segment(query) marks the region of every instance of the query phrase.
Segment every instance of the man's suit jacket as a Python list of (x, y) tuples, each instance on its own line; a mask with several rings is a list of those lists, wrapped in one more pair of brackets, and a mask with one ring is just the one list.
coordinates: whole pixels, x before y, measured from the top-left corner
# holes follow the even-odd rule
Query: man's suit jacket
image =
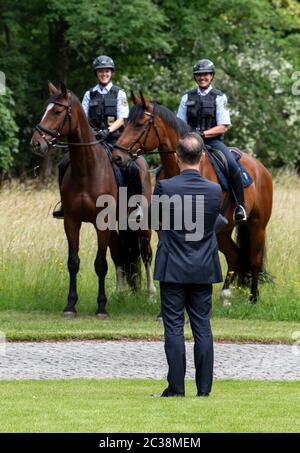
[[(197, 195), (204, 195), (204, 234), (201, 240), (194, 241), (186, 240), (186, 234), (192, 233), (184, 229), (184, 223), (181, 232), (170, 227), (170, 230), (161, 230), (156, 256), (155, 265), (154, 278), (163, 282), (207, 284), (223, 281), (218, 253), (218, 249), (215, 231), (216, 222), (220, 212), (221, 200), (221, 189), (219, 185), (204, 178), (195, 170), (185, 170), (178, 175), (172, 178), (160, 181), (155, 188), (154, 195), (178, 195), (183, 199), (183, 195), (192, 195), (192, 199), (195, 201)], [(195, 216), (196, 205), (193, 202), (193, 216)], [(173, 209), (170, 216), (174, 215)]]

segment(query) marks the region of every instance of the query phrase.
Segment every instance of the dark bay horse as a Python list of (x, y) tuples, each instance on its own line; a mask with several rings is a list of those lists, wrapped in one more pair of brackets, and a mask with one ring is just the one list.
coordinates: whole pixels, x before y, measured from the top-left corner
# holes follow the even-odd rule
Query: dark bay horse
[[(258, 282), (260, 274), (263, 270), (265, 245), (265, 230), (271, 215), (272, 207), (272, 196), (273, 192), (271, 175), (261, 162), (246, 153), (242, 153), (241, 162), (253, 179), (253, 184), (245, 189), (245, 202), (248, 219), (245, 224), (237, 226), (237, 241), (232, 240), (232, 232), (235, 226), (233, 222), (233, 203), (229, 201), (225, 214), (229, 223), (218, 235), (219, 250), (225, 254), (228, 268), (221, 294), (224, 303), (228, 303), (231, 295), (230, 286), (236, 278), (239, 286), (250, 286), (250, 302), (256, 303), (258, 295)], [(132, 99), (135, 105), (130, 113), (129, 119), (124, 132), (118, 141), (113, 153), (115, 157), (121, 159), (125, 164), (128, 160), (140, 155), (150, 153), (158, 149), (162, 165), (162, 170), (158, 179), (173, 177), (180, 172), (175, 160), (174, 153), (178, 139), (189, 131), (189, 127), (167, 108), (154, 101), (150, 102), (140, 92), (140, 99), (132, 93)], [(215, 171), (206, 153), (203, 153), (199, 168), (201, 175), (217, 183), (218, 181)], [(223, 202), (226, 197), (226, 192), (223, 192)]]
[[(99, 196), (104, 195), (110, 195), (117, 200), (118, 189), (110, 157), (104, 147), (96, 140), (80, 102), (62, 83), (60, 92), (53, 84), (49, 83), (49, 91), (50, 95), (45, 112), (33, 135), (31, 143), (35, 152), (40, 155), (44, 155), (50, 146), (58, 145), (60, 137), (67, 137), (69, 142), (70, 164), (62, 183), (61, 192), (62, 201), (65, 207), (64, 226), (68, 242), (68, 266), (70, 281), (67, 305), (64, 310), (64, 315), (69, 316), (76, 314), (75, 305), (78, 299), (77, 288), (77, 274), (79, 270), (79, 235), (82, 222), (88, 222), (94, 225), (98, 241), (98, 250), (94, 265), (99, 284), (97, 301), (98, 305), (96, 315), (101, 318), (106, 318), (108, 314), (106, 308), (107, 299), (105, 291), (105, 279), (108, 267), (106, 257), (107, 247), (110, 246), (112, 258), (116, 267), (118, 283), (122, 285), (124, 265), (124, 255), (128, 257), (130, 244), (125, 240), (122, 244), (116, 231), (108, 229), (98, 230), (96, 223), (97, 216), (104, 207), (97, 207), (96, 203)], [(147, 174), (146, 162), (142, 171)], [(142, 161), (139, 167), (143, 167)], [(137, 240), (137, 234), (133, 239)]]

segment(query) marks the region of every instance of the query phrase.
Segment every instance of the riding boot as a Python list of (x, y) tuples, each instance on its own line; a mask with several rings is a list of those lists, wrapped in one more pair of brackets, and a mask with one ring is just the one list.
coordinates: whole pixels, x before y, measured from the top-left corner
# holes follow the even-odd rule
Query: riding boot
[[(62, 182), (67, 169), (70, 163), (70, 158), (69, 153), (68, 151), (58, 165), (58, 176), (59, 188), (61, 188)], [(57, 219), (63, 219), (64, 217), (64, 208), (62, 203), (61, 201), (59, 207), (54, 209), (53, 213), (53, 217)]]
[(64, 217), (64, 207), (62, 202), (60, 202), (59, 207), (54, 209), (53, 214), (52, 214), (54, 218), (59, 219), (63, 219)]
[(234, 210), (233, 217), (233, 221), (236, 223), (242, 223), (246, 221), (247, 220), (247, 216), (245, 208), (244, 195), (244, 190), (240, 170), (238, 170), (231, 176), (231, 180), (236, 206)]

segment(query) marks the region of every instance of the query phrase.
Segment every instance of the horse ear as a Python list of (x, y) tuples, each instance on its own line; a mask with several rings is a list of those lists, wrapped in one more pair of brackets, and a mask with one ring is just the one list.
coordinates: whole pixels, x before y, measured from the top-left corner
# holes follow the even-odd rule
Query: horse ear
[(49, 80), (48, 82), (48, 86), (49, 94), (52, 95), (56, 94), (58, 91), (58, 90)]
[(149, 110), (150, 108), (150, 103), (147, 98), (143, 95), (142, 91), (139, 91), (140, 96), (142, 104), (143, 104), (143, 108), (146, 110)]
[(141, 90), (139, 92), (141, 101), (143, 105), (144, 109), (146, 109), (146, 104), (145, 99)]
[(131, 91), (131, 98), (134, 105), (135, 103), (135, 105), (139, 103), (140, 102), (142, 101), (136, 96), (132, 90)]
[(62, 80), (60, 84), (60, 86), (62, 95), (66, 100), (68, 95), (68, 94), (66, 86), (64, 82)]

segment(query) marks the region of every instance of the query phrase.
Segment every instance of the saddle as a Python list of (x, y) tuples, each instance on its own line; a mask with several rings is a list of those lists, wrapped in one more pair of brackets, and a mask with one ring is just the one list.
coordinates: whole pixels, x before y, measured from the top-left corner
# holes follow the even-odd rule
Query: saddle
[[(224, 191), (229, 191), (230, 187), (229, 176), (229, 170), (227, 161), (225, 157), (222, 152), (218, 150), (206, 145), (206, 149), (207, 155), (214, 168), (220, 184)], [(253, 183), (253, 179), (246, 169), (241, 163), (240, 160), (242, 156), (242, 151), (235, 147), (229, 147), (229, 151), (230, 150), (240, 169), (242, 178), (242, 183), (244, 188), (248, 187)]]

